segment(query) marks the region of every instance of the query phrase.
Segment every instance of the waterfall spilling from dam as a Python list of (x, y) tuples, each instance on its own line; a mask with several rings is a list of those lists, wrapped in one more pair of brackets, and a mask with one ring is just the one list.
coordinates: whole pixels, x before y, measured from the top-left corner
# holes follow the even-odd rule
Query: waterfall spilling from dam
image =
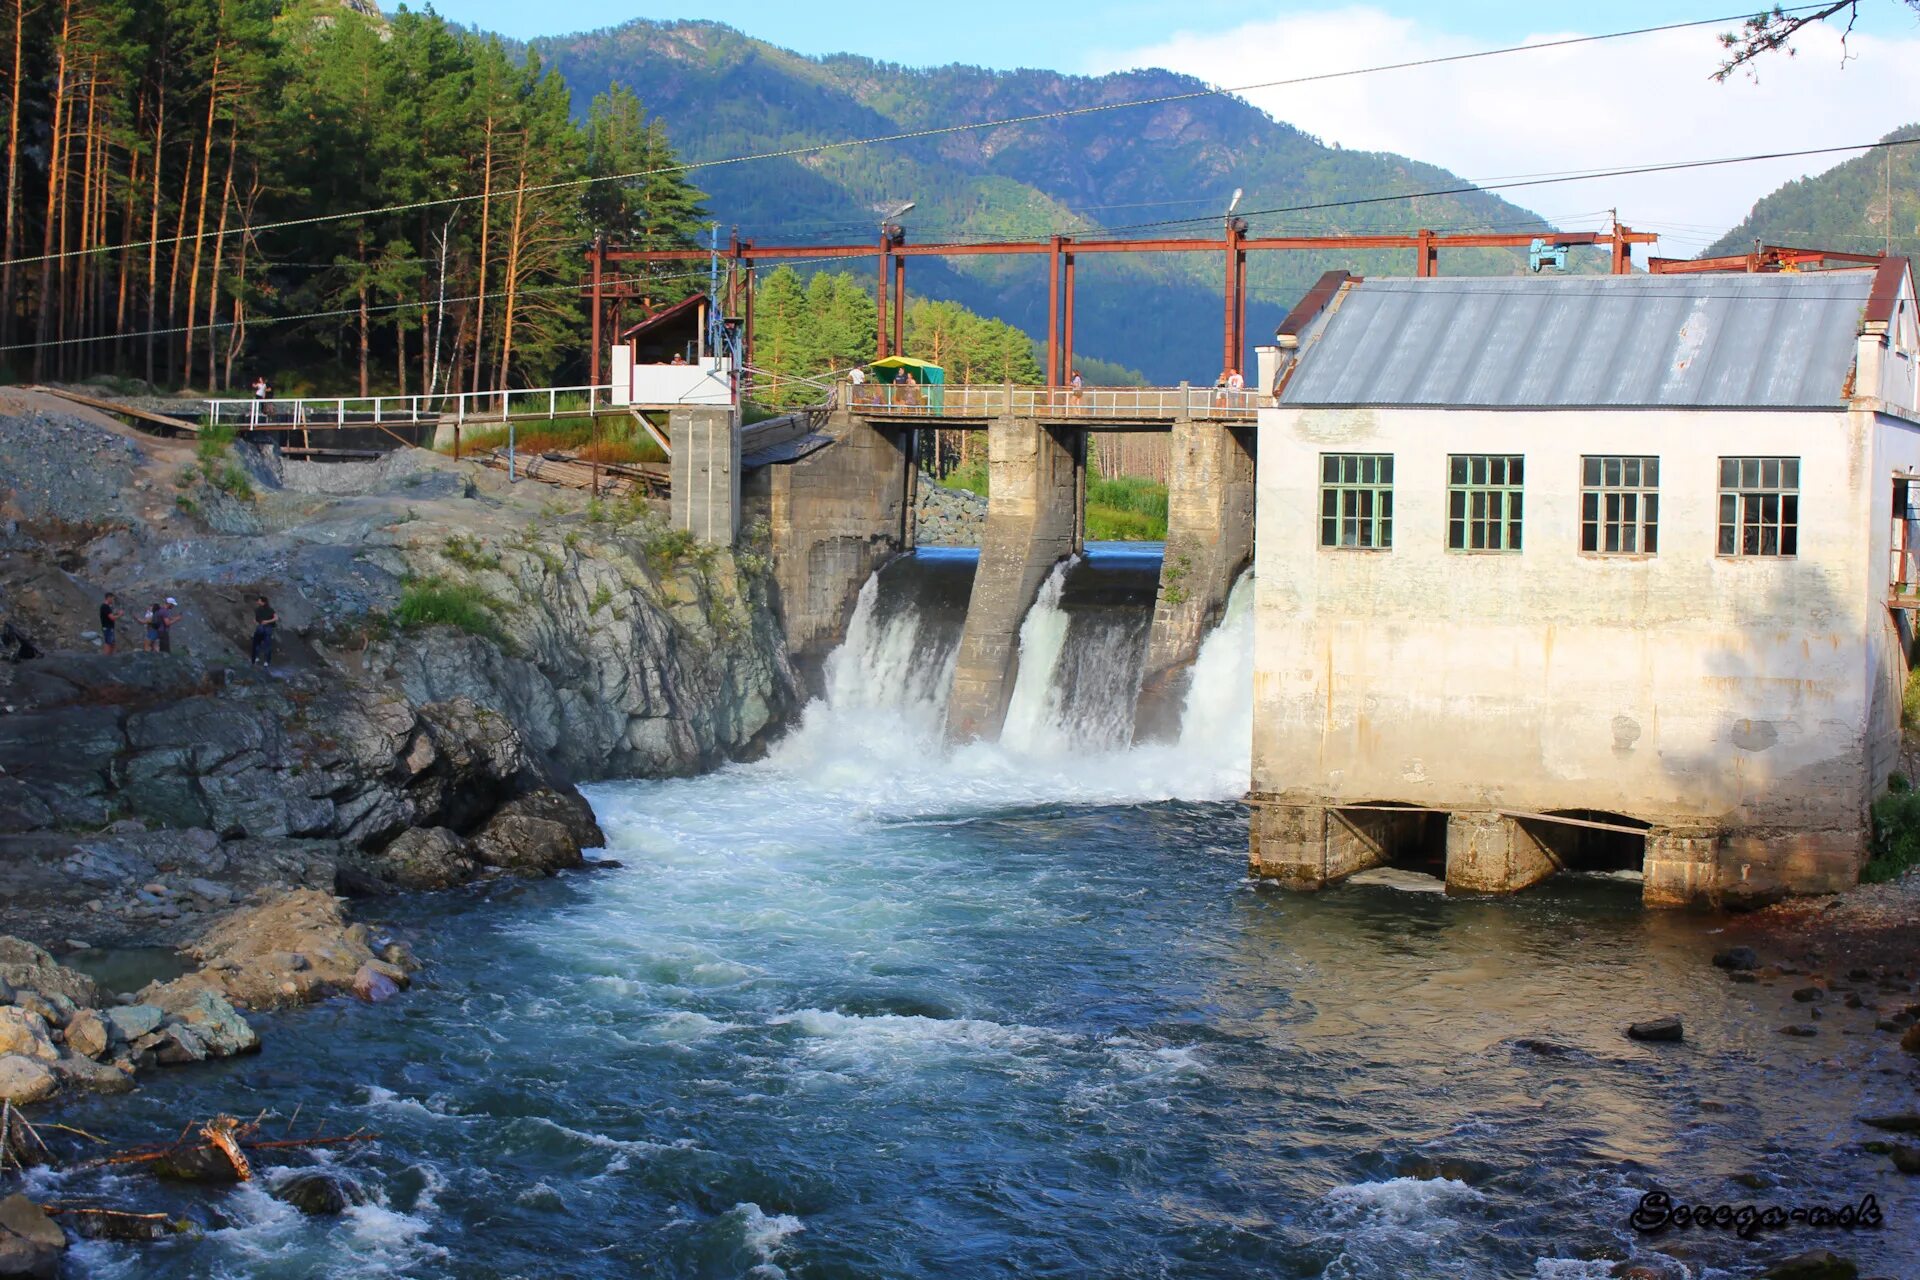
[(975, 561), (968, 551), (932, 550), (897, 559), (873, 575), (863, 587), (844, 642), (825, 663), (823, 697), (808, 708), (798, 729), (775, 749), (775, 762), (833, 772), (885, 764), (897, 791), (912, 792), (912, 777), (983, 787), (1007, 803), (1068, 795), (1094, 799), (1234, 799), (1245, 789), (1250, 751), (1251, 578), (1243, 579), (1196, 662), (1176, 740), (1136, 747), (1129, 744), (1158, 575), (1157, 548), (1096, 548), (1056, 566), (1021, 627), (1018, 662), (1005, 729), (998, 741), (947, 747), (941, 736)]

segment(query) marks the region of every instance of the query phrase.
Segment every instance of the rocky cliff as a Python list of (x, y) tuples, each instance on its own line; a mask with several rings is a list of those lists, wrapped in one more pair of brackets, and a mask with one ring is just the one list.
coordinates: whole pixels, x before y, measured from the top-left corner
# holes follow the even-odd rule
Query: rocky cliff
[[(13, 930), (42, 941), (183, 942), (253, 891), (301, 886), (369, 892), (573, 865), (600, 836), (572, 783), (592, 778), (693, 772), (753, 749), (791, 703), (793, 681), (769, 610), (763, 559), (693, 546), (644, 503), (603, 504), (412, 449), (371, 463), (289, 464), (243, 445), (150, 439), (66, 402), (9, 390), (0, 400), (0, 611), (44, 656), (0, 666), (0, 889)], [(255, 598), (264, 593), (281, 620), (271, 665), (247, 661)], [(142, 653), (141, 614), (170, 597), (178, 602), (170, 653)], [(120, 597), (119, 653), (103, 653), (97, 607), (108, 589)]]

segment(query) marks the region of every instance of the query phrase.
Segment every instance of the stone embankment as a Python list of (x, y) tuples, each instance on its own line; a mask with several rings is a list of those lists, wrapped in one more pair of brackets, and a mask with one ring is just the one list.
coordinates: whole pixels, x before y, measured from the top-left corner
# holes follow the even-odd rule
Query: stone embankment
[(945, 487), (924, 474), (919, 477), (916, 505), (916, 543), (929, 546), (979, 546), (985, 533), (988, 503), (987, 498), (967, 490)]
[[(645, 505), (605, 505), (411, 449), (371, 464), (287, 464), (259, 450), (147, 438), (82, 408), (34, 394), (0, 390), (0, 612), (43, 656), (0, 666), (0, 893), (7, 930), (50, 948), (31, 955), (33, 1005), (6, 1004), (8, 1095), (24, 1099), (73, 1084), (114, 1085), (144, 1061), (192, 1060), (241, 1043), (222, 1013), (349, 992), (380, 999), (404, 984), (406, 965), (342, 915), (335, 897), (442, 888), (497, 875), (539, 875), (582, 865), (604, 839), (574, 783), (608, 776), (688, 774), (755, 750), (792, 703), (794, 686), (773, 618), (763, 558), (696, 547)], [(161, 1011), (152, 1028), (113, 1017), (96, 992), (58, 977), (50, 953), (83, 946), (187, 946), (200, 970), (138, 1000)], [(280, 619), (271, 665), (248, 662), (254, 602), (263, 593)], [(142, 612), (171, 596), (178, 604), (168, 653), (143, 653)], [(98, 611), (105, 590), (119, 594), (118, 653), (104, 653)]]

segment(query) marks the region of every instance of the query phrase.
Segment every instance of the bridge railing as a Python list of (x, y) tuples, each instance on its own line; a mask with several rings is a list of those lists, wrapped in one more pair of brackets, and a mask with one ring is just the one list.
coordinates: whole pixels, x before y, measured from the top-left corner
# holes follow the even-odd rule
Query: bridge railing
[(457, 422), (547, 418), (555, 419), (594, 409), (608, 401), (612, 387), (597, 385), (413, 396), (211, 399), (206, 402), (207, 422), (247, 430), (325, 429), (329, 428), (407, 424), (449, 417)]
[(844, 385), (843, 398), (853, 412), (874, 416), (977, 419), (1005, 416), (1067, 419), (1169, 421), (1179, 418), (1251, 420), (1260, 408), (1274, 403), (1271, 397), (1253, 390), (1187, 386), (1165, 387), (1086, 387), (1079, 389), (999, 384), (928, 385), (891, 383), (848, 384)]

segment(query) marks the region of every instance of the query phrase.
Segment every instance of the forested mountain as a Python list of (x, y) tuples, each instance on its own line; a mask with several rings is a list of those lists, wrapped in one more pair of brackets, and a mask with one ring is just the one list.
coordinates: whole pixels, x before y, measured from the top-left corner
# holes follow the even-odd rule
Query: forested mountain
[[(1703, 253), (1703, 257), (1747, 252), (1756, 239), (1772, 244), (1862, 253), (1890, 252), (1920, 257), (1920, 145), (1886, 148), (1847, 161), (1823, 173), (1788, 183), (1756, 203), (1749, 216)], [(1883, 141), (1920, 140), (1920, 123), (1891, 132)]]
[[(283, 389), (464, 390), (547, 383), (561, 370), (583, 373), (582, 248), (597, 231), (653, 246), (688, 246), (704, 224), (699, 194), (674, 173), (581, 186), (579, 178), (657, 170), (675, 163), (664, 133), (625, 89), (579, 98), (540, 59), (418, 13), (383, 18), (369, 0), (0, 0), (0, 89), (5, 89), (4, 248), (0, 260), (0, 369), (39, 379), (127, 372), (173, 386), (232, 387), (265, 372)], [(670, 300), (700, 287), (689, 272), (658, 271), (660, 296)]]
[[(918, 206), (903, 222), (914, 241), (1097, 232), (1189, 219), (1125, 234), (1216, 235), (1233, 190), (1245, 189), (1244, 209), (1259, 210), (1459, 184), (1454, 174), (1400, 156), (1334, 149), (1232, 97), (1217, 96), (694, 171), (715, 215), (762, 244), (871, 240), (877, 235), (877, 206), (911, 199)], [(1153, 69), (1092, 78), (1042, 71), (994, 72), (960, 65), (918, 70), (856, 57), (806, 58), (712, 22), (634, 22), (608, 30), (538, 42), (533, 45), (584, 96), (621, 82), (635, 87), (683, 155), (697, 162), (1203, 89), (1193, 78)], [(1141, 369), (1157, 380), (1211, 381), (1219, 371), (1223, 263), (1210, 254), (1080, 259), (1076, 348)], [(1541, 229), (1540, 219), (1494, 196), (1479, 194), (1253, 218), (1253, 231)], [(913, 259), (908, 289), (948, 297), (1043, 336), (1047, 321), (1043, 259)], [(1268, 333), (1305, 286), (1330, 266), (1409, 273), (1410, 253), (1331, 258), (1290, 253), (1254, 255), (1249, 333)], [(1446, 271), (1513, 271), (1516, 258), (1502, 250), (1449, 254)]]

